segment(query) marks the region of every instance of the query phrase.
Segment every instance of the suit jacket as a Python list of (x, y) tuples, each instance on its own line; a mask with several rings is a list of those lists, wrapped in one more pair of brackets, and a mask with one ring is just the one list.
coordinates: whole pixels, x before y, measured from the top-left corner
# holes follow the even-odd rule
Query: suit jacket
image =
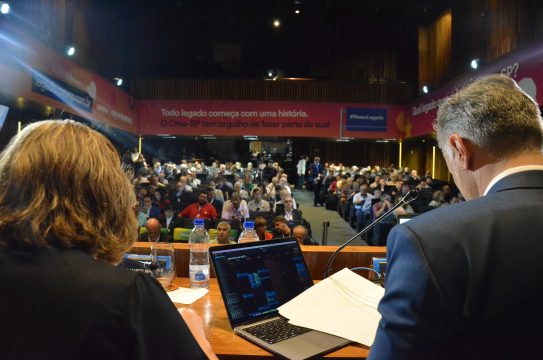
[(532, 358), (540, 351), (540, 343), (543, 338), (543, 307), (541, 301), (543, 290), (543, 269), (541, 262), (543, 251), (543, 171), (528, 171), (508, 176), (497, 182), (484, 197), (430, 211), (394, 228), (389, 235), (387, 257), (388, 261), (385, 294), (378, 307), (382, 316), (369, 359), (514, 359)]
[[(302, 215), (298, 210), (294, 209), (292, 211), (292, 221), (299, 222), (297, 221), (302, 221)], [(282, 208), (278, 209), (278, 211), (273, 215), (276, 216), (280, 216), (278, 215), (285, 216), (285, 210), (283, 206)]]

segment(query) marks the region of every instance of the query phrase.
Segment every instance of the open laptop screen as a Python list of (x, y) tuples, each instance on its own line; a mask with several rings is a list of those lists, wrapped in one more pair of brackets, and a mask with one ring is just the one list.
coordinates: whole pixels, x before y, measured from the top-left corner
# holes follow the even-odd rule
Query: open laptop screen
[(300, 247), (294, 237), (285, 239), (264, 241), (209, 248), (211, 256), (225, 305), (233, 328), (246, 323), (277, 315), (277, 308), (313, 285), (311, 277), (304, 260)]

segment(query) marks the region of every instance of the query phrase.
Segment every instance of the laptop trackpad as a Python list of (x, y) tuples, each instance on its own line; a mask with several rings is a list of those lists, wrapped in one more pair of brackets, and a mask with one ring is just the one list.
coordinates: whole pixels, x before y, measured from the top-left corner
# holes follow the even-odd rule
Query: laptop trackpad
[(331, 351), (350, 343), (350, 341), (343, 338), (317, 331), (312, 331), (272, 345), (268, 345), (272, 351), (276, 348), (282, 355), (291, 359), (304, 359)]

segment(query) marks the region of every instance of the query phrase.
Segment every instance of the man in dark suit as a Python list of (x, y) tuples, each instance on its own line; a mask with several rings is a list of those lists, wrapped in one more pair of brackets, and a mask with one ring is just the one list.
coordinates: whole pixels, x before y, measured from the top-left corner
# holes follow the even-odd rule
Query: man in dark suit
[(543, 337), (543, 307), (540, 302), (543, 291), (543, 268), (540, 264), (543, 251), (543, 158), (541, 150), (543, 143), (542, 123), (538, 105), (509, 78), (503, 75), (491, 75), (480, 79), (447, 99), (439, 108), (435, 125), (439, 145), (457, 186), (468, 201), (433, 210), (393, 229), (388, 238), (388, 270), (384, 295), (378, 307), (382, 316), (369, 359), (524, 359), (537, 357)]
[(222, 214), (223, 202), (222, 200), (216, 198), (215, 193), (215, 189), (214, 189), (210, 187), (210, 188), (207, 189), (207, 197), (209, 204), (211, 204), (215, 209), (217, 213), (218, 214)]
[(308, 182), (311, 189), (314, 190), (315, 188), (315, 180), (319, 175), (323, 173), (324, 168), (322, 164), (320, 164), (320, 157), (316, 156), (314, 159), (314, 162), (309, 165), (308, 172)]
[(275, 214), (275, 216), (279, 216), (280, 215), (284, 216), (288, 223), (289, 222), (301, 222), (302, 220), (302, 214), (297, 210), (293, 208), (293, 199), (292, 197), (287, 195), (283, 200), (283, 204), (284, 206), (278, 208)]

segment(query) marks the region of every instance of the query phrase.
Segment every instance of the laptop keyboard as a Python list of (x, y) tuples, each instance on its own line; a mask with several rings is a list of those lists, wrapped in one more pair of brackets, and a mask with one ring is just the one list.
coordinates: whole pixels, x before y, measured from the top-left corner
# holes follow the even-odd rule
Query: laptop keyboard
[(256, 325), (250, 327), (244, 328), (245, 331), (258, 338), (270, 344), (273, 344), (311, 331), (313, 330), (289, 324), (287, 319), (281, 318), (277, 318), (277, 319)]

